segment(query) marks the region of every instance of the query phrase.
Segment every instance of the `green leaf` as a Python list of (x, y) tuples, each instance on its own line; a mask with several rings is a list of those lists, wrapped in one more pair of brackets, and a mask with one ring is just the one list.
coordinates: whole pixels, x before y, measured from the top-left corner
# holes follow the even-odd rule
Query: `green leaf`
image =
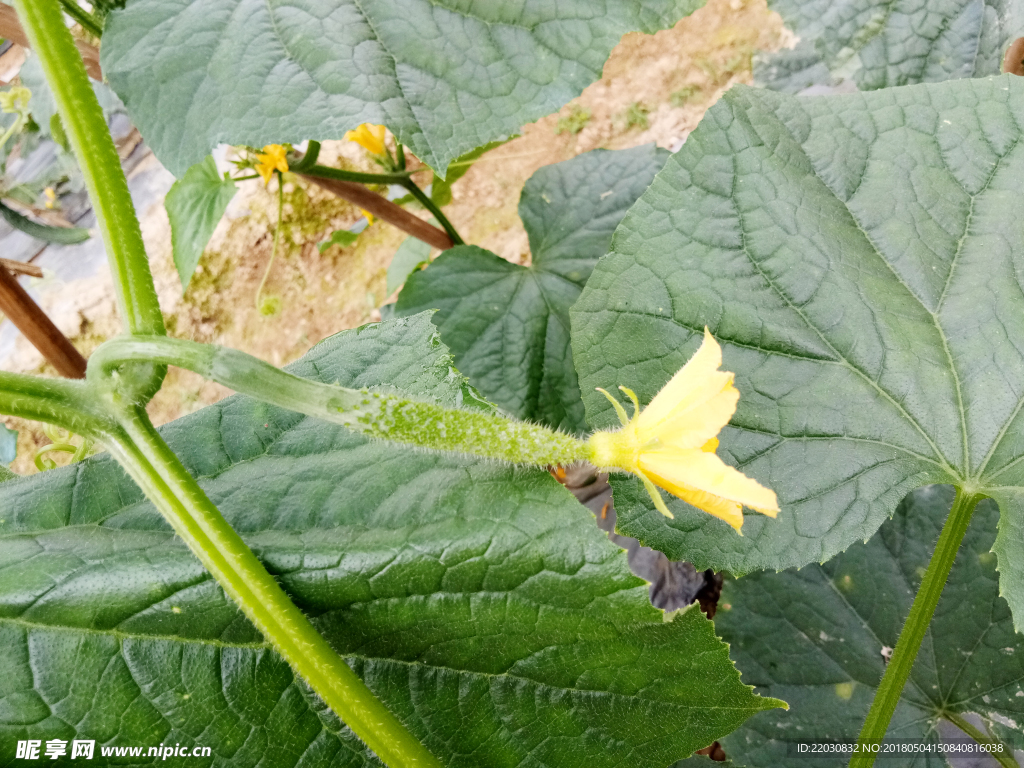
[(187, 288), (204, 250), (237, 190), (237, 186), (233, 180), (220, 174), (212, 156), (207, 156), (204, 160), (192, 166), (180, 180), (176, 181), (166, 195), (165, 204), (171, 226), (173, 257), (182, 285), (183, 292)]
[(532, 263), (528, 268), (516, 265), (476, 246), (461, 246), (444, 251), (427, 269), (410, 276), (395, 308), (400, 316), (438, 308), (434, 320), (445, 343), (453, 352), (458, 366), (485, 396), (515, 416), (578, 432), (584, 428), (584, 412), (570, 349), (568, 313), (599, 258), (606, 253), (613, 230), (665, 162), (668, 153), (649, 145), (622, 151), (597, 150), (537, 171), (524, 186), (519, 211), (530, 240)]
[(387, 271), (385, 293), (389, 296), (404, 284), (410, 275), (422, 264), (429, 261), (431, 249), (430, 245), (414, 237), (410, 236), (403, 241), (395, 252)]
[(318, 251), (322, 254), (329, 248), (336, 245), (342, 248), (351, 246), (358, 241), (358, 237), (368, 226), (370, 221), (364, 216), (349, 228), (344, 230), (338, 230), (334, 231), (329, 239), (318, 244)]
[[(823, 566), (813, 565), (800, 570), (757, 574), (725, 583), (715, 620), (747, 682), (755, 682), (760, 693), (785, 698), (792, 706), (787, 713), (760, 713), (722, 741), (729, 758), (748, 768), (773, 768), (795, 758), (794, 741), (856, 740), (884, 670), (883, 646), (892, 652), (954, 495), (948, 485), (916, 490), (868, 543), (859, 543)], [(1015, 633), (1008, 605), (999, 595), (992, 547), (999, 513), (991, 501), (983, 501), (976, 510), (886, 738), (938, 742), (938, 719), (972, 712), (981, 716), (989, 731), (1010, 747), (1024, 748), (1024, 636)], [(808, 766), (846, 766), (849, 756), (797, 761)], [(928, 764), (946, 764), (936, 756)]]
[(654, 512), (639, 482), (615, 481), (619, 528), (672, 558), (737, 573), (820, 563), (873, 534), (911, 489), (931, 483), (948, 483), (996, 498), (1002, 513), (996, 546), (1002, 590), (1021, 626), (1024, 619), (1024, 302), (1019, 286), (1024, 239), (1019, 217), (1020, 179), (1024, 178), (1024, 79), (1008, 76), (933, 84), (846, 96), (799, 98), (744, 87), (731, 90), (712, 109), (619, 226), (610, 255), (600, 262), (572, 314), (574, 351), (590, 422), (599, 427), (616, 423), (608, 403), (593, 388), (626, 385), (647, 402), (696, 350), (706, 324), (724, 346), (724, 369), (734, 371), (741, 398), (731, 426), (720, 435), (725, 459), (777, 492), (782, 510), (776, 521), (751, 513), (739, 538), (721, 521), (674, 501), (675, 521)]
[(76, 227), (59, 227), (35, 222), (0, 202), (0, 216), (12, 227), (38, 239), (48, 242), (66, 245), (77, 244), (89, 239), (89, 229)]
[(433, 203), (440, 207), (447, 205), (452, 201), (452, 195), (451, 186), (443, 179), (435, 174), (432, 179), (430, 191), (430, 198)]
[(457, 158), (450, 164), (444, 177), (444, 181), (449, 185), (453, 184), (467, 173), (475, 162), (481, 158), (484, 154), (505, 144), (514, 139), (519, 138), (519, 134), (513, 134), (505, 138), (494, 140), (470, 150)]
[(457, 158), (449, 165), (445, 176), (438, 176), (435, 172), (431, 184), (431, 200), (440, 207), (446, 205), (452, 201), (451, 185), (466, 174), (472, 166), (482, 155), (491, 150), (503, 145), (514, 138), (518, 138), (518, 134), (514, 134), (506, 138), (493, 141), (471, 150)]
[(17, 449), (18, 431), (11, 429), (4, 424), (0, 424), (0, 465), (8, 465), (15, 460), (17, 453)]
[[(166, 426), (161, 432), (226, 517), (324, 634), (379, 696), (447, 766), (664, 766), (715, 740), (755, 712), (780, 703), (755, 697), (741, 682), (710, 622), (694, 609), (667, 624), (646, 598), (647, 585), (629, 573), (625, 555), (595, 527), (592, 515), (546, 473), (397, 447), (237, 396)], [(106, 457), (93, 457), (78, 465), (0, 484), (0, 643), (0, 731), (6, 744), (17, 738), (93, 738), (103, 744), (200, 744), (212, 748), (216, 762), (241, 766), (378, 765), (264, 643), (120, 469)], [(354, 387), (385, 386), (455, 407), (471, 393), (425, 315), (345, 332), (320, 344), (290, 370), (304, 376)]]
[(649, 33), (668, 28), (703, 4), (702, 0), (624, 0), (509, 3), (414, 0), (332, 0), (316, 3), (246, 5), (240, 0), (134, 0), (125, 10), (111, 13), (103, 35), (102, 64), (106, 77), (127, 106), (131, 118), (163, 164), (177, 176), (223, 142), (256, 146), (315, 139), (338, 139), (362, 122), (384, 124), (426, 164), (443, 174), (453, 159), (476, 147), (519, 131), (522, 125), (556, 110), (600, 77), (606, 58), (625, 32), (636, 30)]
[(357, 242), (360, 233), (349, 230), (335, 230), (329, 239), (318, 244), (318, 249), (321, 254), (334, 245), (342, 248), (350, 246)]
[(801, 43), (794, 49), (759, 57), (755, 72), (759, 83), (792, 93), (822, 80), (830, 71), (834, 78), (852, 77), (861, 90), (999, 74), (1004, 50), (1010, 41), (1024, 33), (1024, 3), (1020, 0), (935, 0), (894, 3), (890, 0), (770, 0), (769, 7), (781, 15), (786, 25), (799, 36)]

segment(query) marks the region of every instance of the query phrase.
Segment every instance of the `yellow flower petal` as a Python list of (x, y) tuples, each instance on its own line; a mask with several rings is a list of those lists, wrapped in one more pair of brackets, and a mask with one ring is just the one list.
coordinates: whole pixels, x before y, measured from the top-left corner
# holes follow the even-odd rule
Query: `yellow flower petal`
[(680, 489), (679, 497), (693, 506), (726, 522), (742, 535), (743, 516), (742, 511), (742, 505), (702, 491), (690, 489)]
[[(774, 518), (780, 511), (775, 493), (722, 461), (715, 453), (719, 444), (716, 436), (736, 411), (739, 393), (733, 384), (733, 373), (719, 370), (722, 360), (721, 349), (705, 327), (704, 341), (697, 352), (644, 409), (627, 422), (624, 409), (610, 394), (600, 389), (613, 403), (624, 425), (620, 430), (595, 432), (588, 441), (590, 458), (598, 467), (608, 470), (618, 469), (633, 473), (641, 478), (656, 508), (668, 517), (672, 516), (660, 495), (658, 487), (723, 520), (740, 532), (743, 522), (742, 506), (746, 506)], [(628, 388), (620, 387), (638, 407), (636, 396)]]
[(375, 218), (373, 214), (365, 210), (360, 208), (360, 212), (366, 217), (368, 226), (374, 224)]
[(289, 170), (286, 158), (287, 151), (283, 145), (272, 144), (264, 147), (262, 152), (257, 154), (257, 158), (258, 162), (254, 165), (254, 168), (264, 180), (265, 184), (268, 184), (270, 179), (275, 171), (286, 172)]
[(346, 140), (355, 142), (374, 155), (382, 156), (386, 154), (386, 147), (384, 142), (385, 136), (385, 126), (363, 123), (357, 129), (346, 132), (345, 137)]
[(691, 359), (659, 392), (636, 421), (641, 442), (649, 442), (657, 437), (663, 439), (670, 438), (671, 444), (681, 448), (698, 447), (717, 434), (733, 415), (740, 395), (732, 384), (733, 374), (718, 370), (722, 361), (720, 346), (705, 327), (705, 336), (701, 346)]
[[(726, 386), (693, 408), (675, 411), (661, 423), (657, 430), (657, 438), (662, 445), (683, 449), (700, 448), (716, 436), (732, 417), (735, 412), (740, 395), (738, 391), (732, 384), (731, 374)], [(642, 440), (649, 435), (638, 421), (638, 429)]]
[(639, 461), (641, 470), (658, 485), (681, 497), (685, 491), (698, 490), (749, 507), (772, 517), (776, 516), (779, 510), (775, 493), (722, 461), (716, 454), (694, 449), (684, 450), (667, 449), (642, 452)]

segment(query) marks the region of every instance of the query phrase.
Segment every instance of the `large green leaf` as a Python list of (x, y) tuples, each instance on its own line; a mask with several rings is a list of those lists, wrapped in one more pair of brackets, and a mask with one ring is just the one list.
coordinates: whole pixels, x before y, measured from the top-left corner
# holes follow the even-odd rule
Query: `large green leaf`
[(702, 0), (568, 0), (561, 2), (506, 3), (495, 0), (342, 0), (255, 3), (244, 0), (131, 0), (125, 10), (112, 13), (104, 30), (102, 56), (103, 71), (160, 161), (178, 176), (222, 142), (253, 145), (339, 138), (362, 122), (384, 123), (425, 162), (443, 174), (451, 160), (472, 149), (518, 131), (522, 125), (557, 110), (600, 76), (606, 58), (624, 33), (634, 30), (652, 33), (669, 27), (701, 6)]
[[(763, 694), (782, 697), (792, 705), (787, 713), (759, 713), (723, 741), (728, 757), (746, 768), (773, 768), (795, 758), (794, 741), (855, 740), (885, 669), (883, 646), (892, 652), (954, 495), (949, 486), (935, 486), (914, 492), (868, 543), (859, 543), (828, 563), (775, 574), (759, 573), (725, 584), (715, 620), (747, 682), (754, 682)], [(1015, 633), (1008, 605), (999, 595), (992, 546), (999, 514), (994, 504), (985, 500), (976, 511), (886, 737), (938, 743), (937, 721), (974, 712), (982, 717), (988, 730), (1011, 747), (1024, 748), (1024, 636)], [(846, 766), (849, 755), (797, 760), (806, 766)], [(946, 765), (939, 755), (926, 760), (906, 755), (899, 765)]]
[(208, 156), (203, 161), (189, 168), (182, 179), (175, 182), (166, 195), (165, 204), (171, 227), (173, 257), (184, 291), (188, 285), (205, 248), (237, 190), (235, 182), (219, 173), (213, 157)]
[(1004, 50), (1010, 41), (1024, 34), (1024, 2), (1018, 0), (805, 0), (770, 0), (769, 5), (801, 39), (796, 49), (760, 56), (756, 70), (757, 81), (791, 93), (831, 75), (835, 78), (852, 77), (861, 90), (999, 74)]
[(741, 538), (719, 520), (674, 501), (675, 521), (654, 512), (639, 482), (616, 481), (616, 507), (621, 530), (678, 560), (738, 572), (824, 562), (854, 542), (869, 538), (912, 488), (946, 482), (995, 497), (1003, 513), (996, 542), (1002, 590), (1020, 624), (1024, 623), (1024, 341), (1024, 232), (1019, 203), (1024, 172), (1024, 80), (1009, 75), (843, 96), (800, 98), (749, 88), (734, 88), (709, 113), (624, 220), (572, 313), (574, 353), (590, 420), (597, 427), (616, 423), (608, 403), (593, 388), (626, 384), (648, 401), (696, 349), (706, 324), (724, 345), (724, 369), (737, 372), (740, 407), (721, 439), (726, 458), (778, 493), (782, 511), (777, 520), (748, 515)]
[(530, 267), (517, 266), (484, 249), (468, 245), (447, 250), (425, 270), (411, 274), (396, 304), (400, 316), (438, 308), (434, 321), (458, 366), (489, 399), (521, 418), (572, 431), (584, 429), (584, 411), (570, 349), (569, 309), (578, 297), (597, 260), (607, 252), (613, 230), (667, 160), (668, 153), (650, 145), (622, 151), (595, 150), (565, 162), (541, 168), (525, 184), (518, 209), (530, 241), (532, 258)]
[[(166, 426), (162, 433), (236, 529), (365, 681), (447, 766), (664, 766), (717, 738), (774, 701), (755, 697), (742, 683), (711, 623), (694, 609), (668, 623), (647, 601), (645, 584), (628, 573), (625, 556), (594, 526), (592, 516), (546, 473), (396, 447), (244, 398), (234, 397)], [(5, 739), (87, 737), (105, 744), (198, 744), (211, 747), (217, 764), (290, 766), (377, 765), (263, 642), (119, 468), (99, 456), (75, 466), (0, 485), (0, 630), (5, 651), (0, 662), (0, 731)], [(291, 369), (301, 375), (351, 387), (386, 385), (453, 406), (473, 399), (426, 315), (345, 332), (321, 344)]]

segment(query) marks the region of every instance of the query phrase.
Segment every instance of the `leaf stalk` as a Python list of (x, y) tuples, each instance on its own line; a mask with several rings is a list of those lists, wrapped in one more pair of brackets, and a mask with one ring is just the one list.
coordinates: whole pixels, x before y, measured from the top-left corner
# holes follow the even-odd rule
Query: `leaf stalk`
[(59, 0), (66, 13), (79, 23), (85, 31), (97, 38), (101, 37), (102, 33), (102, 28), (95, 18), (89, 13), (79, 6), (75, 0)]
[(413, 196), (419, 202), (428, 210), (429, 210), (451, 239), (454, 245), (463, 245), (464, 241), (449, 220), (441, 210), (434, 202), (411, 178), (407, 178), (402, 184)]
[(957, 713), (951, 712), (944, 712), (942, 716), (954, 724), (978, 743), (998, 748), (987, 753), (1004, 768), (1021, 768), (1013, 755), (1013, 750), (997, 740), (990, 737)]
[[(858, 741), (862, 743), (877, 743), (883, 740), (910, 673), (974, 511), (983, 495), (965, 493), (958, 487), (951, 510), (944, 524), (923, 579), (910, 610), (860, 733)], [(849, 768), (871, 768), (877, 756), (868, 750), (852, 756)]]

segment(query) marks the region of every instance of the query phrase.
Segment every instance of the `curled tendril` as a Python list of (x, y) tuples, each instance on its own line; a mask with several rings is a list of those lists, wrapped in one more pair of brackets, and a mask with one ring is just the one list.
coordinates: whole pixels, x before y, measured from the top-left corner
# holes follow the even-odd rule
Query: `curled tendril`
[(42, 447), (35, 452), (34, 463), (39, 471), (45, 471), (56, 468), (58, 464), (46, 454), (54, 452), (61, 452), (73, 454), (69, 463), (78, 463), (91, 454), (93, 444), (91, 440), (84, 437), (79, 445), (71, 441), (78, 436), (52, 425), (46, 424), (43, 428), (45, 434), (52, 442), (48, 445)]

